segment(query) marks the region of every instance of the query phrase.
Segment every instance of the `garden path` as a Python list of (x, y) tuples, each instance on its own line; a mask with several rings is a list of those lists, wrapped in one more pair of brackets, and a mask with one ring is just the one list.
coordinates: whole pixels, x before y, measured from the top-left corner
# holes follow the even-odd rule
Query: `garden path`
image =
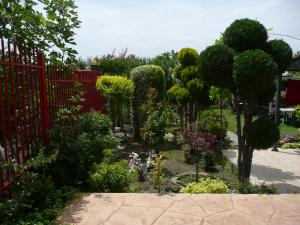
[[(267, 184), (273, 184), (277, 189), (279, 193), (300, 193), (300, 149), (281, 149), (277, 152), (275, 152), (270, 149), (267, 150), (255, 150), (253, 156), (251, 176), (251, 183), (256, 184), (260, 184), (264, 182)], [(237, 162), (237, 150), (224, 150), (223, 152), (235, 165)]]
[(293, 225), (300, 224), (300, 195), (293, 194), (285, 195), (249, 195), (227, 194), (203, 194), (195, 195), (187, 194), (161, 195), (145, 193), (93, 193), (89, 194), (82, 194), (70, 202), (62, 214), (58, 219), (58, 222), (62, 223), (82, 225), (183, 225), (265, 225)]

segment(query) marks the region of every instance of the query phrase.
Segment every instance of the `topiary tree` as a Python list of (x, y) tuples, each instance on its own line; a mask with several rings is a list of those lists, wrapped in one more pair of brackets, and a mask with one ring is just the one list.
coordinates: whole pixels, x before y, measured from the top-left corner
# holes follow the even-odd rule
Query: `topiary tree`
[(134, 91), (134, 95), (132, 101), (132, 106), (134, 134), (134, 139), (139, 141), (140, 137), (140, 129), (143, 125), (145, 120), (145, 115), (141, 108), (143, 104), (147, 101), (148, 92), (149, 88), (155, 88), (157, 92), (157, 101), (164, 99), (166, 91), (166, 81), (165, 74), (162, 68), (158, 66), (152, 65), (142, 65), (144, 66), (139, 66), (135, 68), (131, 71), (130, 78), (134, 83), (135, 85)]
[[(233, 22), (225, 31), (223, 35), (223, 43), (209, 47), (201, 54), (200, 61), (201, 70), (206, 81), (218, 87), (230, 89), (234, 96), (234, 106), (236, 111), (238, 146), (238, 175), (240, 181), (249, 180), (251, 169), (252, 158), (254, 149), (262, 149), (270, 147), (279, 140), (279, 130), (272, 120), (261, 118), (253, 121), (253, 116), (256, 108), (267, 103), (274, 95), (274, 82), (277, 74), (282, 73), (287, 67), (291, 58), (288, 45), (286, 44), (271, 41), (267, 43), (267, 32), (264, 26), (257, 21), (246, 19), (241, 19)], [(244, 117), (244, 125), (241, 124), (241, 116), (242, 112)], [(281, 54), (277, 49), (285, 49), (286, 52)]]
[[(170, 88), (167, 93), (167, 96), (170, 103), (175, 105), (176, 106), (180, 116), (180, 127), (182, 132), (184, 129), (184, 127), (187, 127), (187, 124), (184, 124), (184, 119), (182, 118), (186, 115), (187, 117), (187, 114), (184, 114), (185, 110), (187, 107), (188, 103), (190, 100), (190, 93), (188, 89), (177, 84), (176, 84)], [(187, 118), (186, 117), (185, 122), (187, 122)]]
[(118, 118), (121, 123), (122, 121), (122, 104), (130, 98), (132, 97), (134, 90), (134, 82), (125, 77), (121, 76), (116, 76), (104, 75), (100, 77), (99, 77), (96, 83), (96, 87), (107, 100), (109, 101), (110, 113), (111, 113), (113, 132)]
[[(196, 120), (196, 119), (199, 114), (200, 108), (207, 102), (208, 96), (208, 89), (202, 79), (199, 68), (199, 56), (198, 52), (194, 49), (190, 48), (183, 48), (177, 53), (177, 58), (180, 64), (175, 67), (173, 71), (174, 77), (178, 80), (178, 84), (169, 89), (168, 96), (172, 103), (175, 103), (178, 109), (180, 114), (185, 118), (185, 126), (187, 129), (188, 124)], [(183, 128), (183, 121), (181, 121), (181, 128)]]
[[(280, 117), (280, 108), (281, 102), (280, 104), (281, 94), (281, 86), (282, 74), (289, 66), (292, 60), (292, 54), (293, 56), (292, 50), (288, 44), (282, 40), (272, 40), (267, 43), (266, 52), (267, 52), (271, 55), (278, 67), (276, 79), (276, 102), (275, 119), (275, 123), (279, 125)], [(273, 150), (277, 151), (277, 145), (275, 145)]]

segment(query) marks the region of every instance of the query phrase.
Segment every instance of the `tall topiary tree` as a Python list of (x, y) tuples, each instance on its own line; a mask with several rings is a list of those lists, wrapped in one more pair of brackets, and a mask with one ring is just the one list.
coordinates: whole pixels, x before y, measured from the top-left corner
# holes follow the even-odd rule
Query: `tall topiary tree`
[(164, 99), (166, 91), (166, 81), (165, 74), (162, 68), (158, 66), (152, 65), (142, 65), (144, 66), (139, 66), (135, 68), (131, 71), (130, 78), (134, 83), (135, 85), (134, 91), (134, 95), (132, 101), (132, 111), (134, 134), (134, 139), (139, 141), (140, 137), (140, 129), (143, 125), (145, 121), (145, 113), (141, 110), (142, 106), (147, 100), (148, 92), (149, 88), (155, 88), (157, 92), (157, 101)]
[(113, 132), (118, 118), (121, 123), (122, 121), (122, 104), (130, 98), (132, 97), (134, 90), (134, 82), (125, 77), (121, 76), (116, 76), (104, 75), (100, 77), (99, 77), (96, 83), (96, 87), (107, 100), (108, 100), (109, 104), (112, 121), (113, 130)]
[[(246, 19), (241, 19), (233, 22), (225, 31), (223, 35), (223, 43), (208, 47), (201, 55), (200, 60), (200, 67), (206, 81), (215, 86), (231, 90), (234, 96), (234, 103), (236, 111), (238, 146), (238, 173), (240, 181), (249, 180), (251, 170), (252, 158), (254, 149), (264, 149), (270, 147), (277, 142), (280, 136), (278, 127), (272, 120), (265, 118), (260, 118), (253, 121), (254, 110), (259, 106), (264, 105), (272, 99), (274, 95), (274, 82), (277, 74), (281, 74), (287, 67), (291, 58), (289, 45), (280, 40), (280, 44), (276, 41), (267, 42), (267, 31), (263, 25), (257, 21)], [(244, 124), (241, 123), (241, 113), (244, 117)], [(278, 51), (279, 48), (284, 52)], [(274, 47), (279, 45), (282, 47)]]
[[(178, 84), (176, 84), (171, 88), (169, 89), (168, 94), (170, 100), (177, 105), (180, 114), (183, 115), (184, 113), (186, 128), (188, 123), (193, 123), (198, 116), (201, 106), (205, 103), (208, 98), (208, 91), (201, 77), (199, 67), (199, 56), (198, 52), (194, 49), (190, 48), (183, 48), (178, 52), (177, 57), (179, 64), (174, 68), (173, 73), (175, 77), (178, 81)], [(183, 127), (183, 121), (181, 121), (181, 127)]]

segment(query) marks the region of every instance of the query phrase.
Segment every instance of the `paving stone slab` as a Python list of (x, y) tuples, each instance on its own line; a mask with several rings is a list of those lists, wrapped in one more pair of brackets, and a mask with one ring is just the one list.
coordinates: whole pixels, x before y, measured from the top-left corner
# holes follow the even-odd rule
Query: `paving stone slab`
[(63, 224), (86, 225), (189, 225), (296, 225), (300, 224), (300, 194), (264, 195), (215, 194), (201, 194), (197, 195), (191, 194), (182, 194), (162, 195), (146, 193), (92, 193), (88, 194), (80, 194), (74, 199), (68, 203), (60, 217), (56, 221)]

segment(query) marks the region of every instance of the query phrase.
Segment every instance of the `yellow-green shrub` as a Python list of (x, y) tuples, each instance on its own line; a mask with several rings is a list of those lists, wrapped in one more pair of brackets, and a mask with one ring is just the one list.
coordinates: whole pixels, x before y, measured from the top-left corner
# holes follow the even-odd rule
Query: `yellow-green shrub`
[(226, 193), (228, 192), (228, 188), (227, 186), (222, 180), (209, 178), (202, 178), (198, 181), (200, 182), (194, 182), (190, 183), (185, 187), (180, 190), (181, 193), (192, 193), (196, 194), (201, 193)]

